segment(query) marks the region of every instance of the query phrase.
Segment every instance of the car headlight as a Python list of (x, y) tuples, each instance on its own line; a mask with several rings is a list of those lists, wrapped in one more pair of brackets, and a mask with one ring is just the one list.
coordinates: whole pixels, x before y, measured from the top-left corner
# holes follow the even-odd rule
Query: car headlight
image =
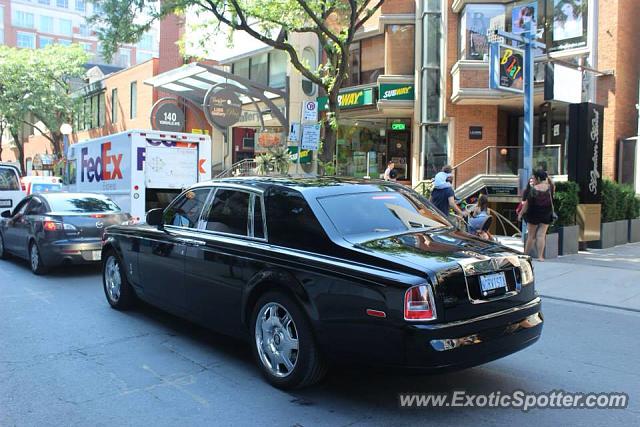
[(528, 285), (534, 282), (534, 278), (533, 269), (529, 260), (523, 257), (524, 258), (519, 258), (521, 277), (522, 285)]

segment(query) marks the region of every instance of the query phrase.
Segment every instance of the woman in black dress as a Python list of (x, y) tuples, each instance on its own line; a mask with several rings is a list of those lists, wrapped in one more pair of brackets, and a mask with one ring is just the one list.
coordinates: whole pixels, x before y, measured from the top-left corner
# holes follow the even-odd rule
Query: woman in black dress
[(517, 218), (521, 221), (523, 217), (527, 222), (527, 237), (525, 245), (525, 254), (528, 254), (531, 249), (535, 246), (539, 262), (544, 260), (544, 252), (546, 241), (546, 234), (549, 226), (553, 220), (553, 188), (548, 177), (547, 173), (542, 170), (538, 170), (534, 172), (534, 184), (523, 196), (523, 206)]

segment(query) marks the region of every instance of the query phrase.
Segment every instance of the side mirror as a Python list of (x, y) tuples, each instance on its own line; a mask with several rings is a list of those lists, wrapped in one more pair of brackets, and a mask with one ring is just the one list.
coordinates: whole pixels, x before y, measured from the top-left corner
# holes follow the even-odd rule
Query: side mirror
[(0, 215), (3, 218), (11, 218), (11, 211), (9, 210), (4, 210)]
[(161, 227), (163, 223), (163, 214), (164, 210), (160, 208), (156, 208), (148, 211), (146, 215), (146, 223), (149, 225)]

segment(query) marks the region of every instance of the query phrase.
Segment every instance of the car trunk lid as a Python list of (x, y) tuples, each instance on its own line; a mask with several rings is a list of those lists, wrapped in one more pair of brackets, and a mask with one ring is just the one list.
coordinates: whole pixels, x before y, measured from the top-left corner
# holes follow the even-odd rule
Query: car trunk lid
[(63, 223), (65, 233), (68, 237), (79, 238), (101, 238), (106, 228), (112, 225), (119, 225), (125, 223), (130, 217), (127, 213), (117, 212), (76, 213), (70, 212), (53, 212), (48, 215)]

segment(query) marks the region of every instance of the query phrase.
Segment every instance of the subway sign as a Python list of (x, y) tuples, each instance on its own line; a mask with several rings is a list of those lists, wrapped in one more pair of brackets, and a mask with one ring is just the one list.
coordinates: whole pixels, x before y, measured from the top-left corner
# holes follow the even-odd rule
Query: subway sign
[(414, 100), (415, 95), (414, 84), (410, 83), (380, 83), (379, 88), (379, 98), (382, 100), (390, 100), (397, 101)]
[[(340, 109), (348, 109), (374, 105), (374, 92), (373, 88), (365, 88), (363, 89), (344, 91), (338, 95), (338, 104)], [(328, 110), (328, 99), (325, 95), (317, 99), (319, 106), (319, 111), (324, 111)]]

